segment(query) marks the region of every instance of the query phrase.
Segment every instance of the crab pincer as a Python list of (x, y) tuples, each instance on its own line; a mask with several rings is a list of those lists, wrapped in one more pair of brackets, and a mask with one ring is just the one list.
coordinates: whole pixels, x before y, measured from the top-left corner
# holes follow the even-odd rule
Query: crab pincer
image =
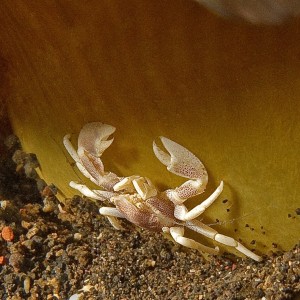
[(197, 195), (204, 192), (208, 179), (207, 172), (202, 162), (192, 153), (184, 147), (173, 141), (169, 139), (164, 137), (159, 137), (163, 145), (168, 152), (163, 151), (154, 141), (153, 144), (153, 150), (156, 156), (160, 161), (162, 163), (167, 166), (167, 170), (177, 175), (190, 179), (174, 190), (169, 190), (169, 195), (174, 203), (177, 204), (183, 203), (185, 201), (189, 198)]
[(85, 151), (91, 155), (96, 157), (100, 157), (103, 153), (112, 143), (114, 139), (107, 139), (115, 132), (116, 128), (110, 125), (99, 122), (93, 122), (85, 125), (80, 132), (78, 139), (78, 153)]
[(114, 132), (116, 128), (110, 125), (104, 124), (100, 122), (92, 122), (84, 125), (78, 137), (78, 147), (77, 152), (73, 147), (70, 141), (70, 134), (67, 134), (64, 138), (63, 142), (67, 150), (76, 163), (77, 166), (82, 173), (93, 182), (99, 186), (111, 189), (113, 185), (119, 181), (119, 179), (117, 175), (111, 172), (105, 172), (101, 157), (104, 151), (110, 146), (114, 139), (108, 139)]
[(168, 171), (180, 176), (192, 179), (197, 179), (202, 178), (207, 180), (207, 172), (202, 162), (192, 153), (187, 149), (179, 144), (165, 137), (160, 137), (161, 142), (165, 148), (169, 153), (167, 153), (161, 149), (154, 141), (153, 144), (153, 150), (156, 156), (163, 164), (167, 166)]

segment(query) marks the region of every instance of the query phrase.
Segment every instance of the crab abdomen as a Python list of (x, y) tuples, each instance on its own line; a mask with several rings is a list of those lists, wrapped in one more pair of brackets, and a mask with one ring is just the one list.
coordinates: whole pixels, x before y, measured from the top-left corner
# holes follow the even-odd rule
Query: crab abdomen
[(159, 219), (155, 214), (150, 211), (142, 209), (139, 208), (126, 199), (125, 197), (119, 196), (114, 199), (114, 203), (117, 209), (124, 215), (127, 220), (136, 225), (149, 230), (154, 231), (160, 232), (161, 231), (163, 226), (161, 224)]
[(177, 221), (174, 216), (174, 204), (170, 201), (164, 198), (156, 197), (150, 197), (140, 206), (134, 204), (128, 199), (124, 196), (116, 196), (113, 201), (116, 207), (125, 217), (129, 221), (136, 225), (141, 227), (152, 231), (156, 231), (161, 232), (163, 227), (169, 227), (174, 225)]

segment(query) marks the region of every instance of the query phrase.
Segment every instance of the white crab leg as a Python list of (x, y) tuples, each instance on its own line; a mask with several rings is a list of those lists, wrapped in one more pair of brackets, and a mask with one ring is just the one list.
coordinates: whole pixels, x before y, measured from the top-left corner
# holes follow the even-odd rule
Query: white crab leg
[(106, 216), (109, 221), (114, 228), (118, 230), (124, 229), (123, 228), (123, 227), (117, 218), (125, 218), (125, 217), (120, 211), (115, 208), (111, 207), (102, 207), (99, 209), (99, 213), (102, 215)]
[(98, 194), (97, 194), (86, 186), (82, 184), (77, 183), (73, 181), (72, 180), (69, 184), (71, 187), (77, 190), (82, 194), (85, 196), (93, 199), (103, 201), (108, 199), (104, 197)]
[(231, 237), (226, 236), (218, 233), (218, 234), (215, 235), (214, 240), (227, 246), (233, 247), (240, 252), (258, 262), (262, 260), (262, 258), (251, 251), (244, 246), (240, 243)]
[(262, 258), (251, 251), (237, 241), (231, 237), (226, 236), (222, 234), (220, 234), (215, 230), (208, 226), (197, 220), (192, 220), (194, 221), (187, 221), (185, 225), (186, 227), (203, 235), (218, 242), (227, 246), (233, 247), (240, 252), (249, 257), (257, 261), (261, 261), (263, 259)]
[(219, 186), (213, 193), (212, 195), (205, 200), (200, 204), (193, 208), (192, 210), (188, 211), (184, 205), (183, 204), (179, 205), (176, 205), (175, 209), (174, 216), (180, 220), (185, 221), (192, 220), (196, 218), (200, 215), (215, 201), (222, 191), (223, 189), (223, 182), (222, 180)]
[(117, 208), (113, 207), (102, 207), (99, 209), (99, 213), (103, 215), (108, 216), (119, 218), (125, 218), (125, 217)]
[(63, 143), (66, 149), (75, 162), (79, 162), (80, 164), (80, 160), (77, 153), (72, 144), (70, 140), (71, 135), (70, 134), (66, 134), (68, 135), (65, 135), (63, 139)]
[(107, 191), (103, 190), (90, 190), (97, 195), (98, 195), (103, 198), (110, 201), (111, 198), (115, 196), (116, 196), (118, 195), (114, 192)]
[(125, 227), (123, 227), (118, 219), (114, 217), (108, 216), (106, 216), (112, 226), (117, 230), (121, 230)]
[(192, 239), (184, 237), (184, 228), (182, 227), (171, 227), (170, 229), (170, 233), (174, 240), (178, 243), (186, 247), (194, 249), (211, 254), (218, 254), (219, 250), (218, 246), (214, 248), (208, 247)]
[(160, 137), (162, 143), (166, 149), (170, 153), (167, 153), (158, 147), (154, 141), (153, 144), (153, 150), (157, 158), (165, 165), (166, 165), (168, 170), (173, 173), (182, 177), (185, 177), (190, 179), (176, 189), (167, 191), (167, 195), (169, 196), (170, 200), (177, 204), (183, 203), (185, 201), (189, 198), (197, 195), (203, 192), (205, 189), (208, 179), (207, 171), (201, 161), (193, 154), (188, 150), (182, 146), (171, 140), (164, 137)]

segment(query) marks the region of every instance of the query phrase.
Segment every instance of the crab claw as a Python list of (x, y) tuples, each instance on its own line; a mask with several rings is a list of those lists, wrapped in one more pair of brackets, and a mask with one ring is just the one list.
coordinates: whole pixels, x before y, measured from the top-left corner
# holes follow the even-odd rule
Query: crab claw
[(180, 204), (187, 200), (187, 199), (202, 193), (205, 189), (208, 179), (207, 171), (201, 161), (197, 157), (184, 147), (169, 139), (164, 137), (160, 137), (161, 142), (165, 148), (169, 153), (167, 153), (158, 147), (154, 141), (153, 144), (153, 149), (156, 156), (163, 164), (167, 166), (167, 170), (173, 173), (182, 177), (185, 177), (190, 179), (177, 188), (166, 191), (167, 197), (175, 204)]
[(104, 124), (100, 122), (93, 122), (85, 125), (80, 132), (78, 139), (78, 153), (85, 151), (92, 155), (96, 157), (100, 157), (105, 150), (110, 146), (113, 141), (113, 138), (108, 141), (108, 137), (113, 134), (116, 128), (110, 125)]
[(160, 137), (161, 142), (165, 148), (169, 153), (167, 153), (159, 148), (155, 142), (153, 142), (153, 150), (157, 158), (165, 165), (166, 165), (168, 170), (173, 173), (177, 175), (191, 179), (197, 179), (207, 177), (207, 171), (202, 163), (197, 157), (184, 147), (173, 141), (169, 139), (164, 137)]
[(88, 176), (92, 181), (98, 185), (111, 190), (114, 184), (119, 181), (117, 175), (111, 172), (105, 172), (103, 164), (100, 157), (105, 150), (110, 146), (114, 139), (108, 139), (111, 134), (115, 132), (115, 127), (99, 122), (93, 122), (85, 125), (80, 132), (78, 139), (78, 148), (77, 153), (83, 168), (79, 166), (82, 171), (86, 170)]

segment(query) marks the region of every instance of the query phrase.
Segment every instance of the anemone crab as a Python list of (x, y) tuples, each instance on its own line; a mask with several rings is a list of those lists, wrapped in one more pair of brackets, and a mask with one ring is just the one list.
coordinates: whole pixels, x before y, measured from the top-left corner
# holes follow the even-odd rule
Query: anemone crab
[(153, 141), (153, 149), (154, 153), (167, 170), (188, 180), (178, 187), (160, 192), (148, 178), (135, 175), (127, 177), (120, 177), (114, 173), (105, 171), (101, 158), (102, 153), (112, 144), (113, 140), (108, 138), (114, 133), (116, 127), (98, 122), (93, 122), (84, 125), (79, 134), (77, 152), (70, 141), (70, 134), (66, 135), (63, 140), (64, 145), (68, 152), (75, 162), (79, 170), (101, 189), (90, 189), (85, 185), (71, 181), (70, 186), (89, 198), (102, 201), (107, 200), (115, 207), (100, 207), (99, 212), (107, 218), (114, 228), (120, 230), (122, 226), (118, 218), (124, 218), (136, 225), (149, 230), (167, 233), (178, 243), (187, 247), (211, 254), (216, 254), (220, 251), (217, 246), (213, 248), (204, 245), (190, 238), (184, 236), (185, 227), (205, 236), (221, 244), (232, 247), (256, 261), (261, 261), (261, 257), (255, 254), (233, 238), (219, 233), (215, 230), (197, 219), (217, 198), (223, 190), (223, 180), (213, 193), (204, 201), (189, 211), (184, 204), (186, 200), (204, 192), (208, 181), (208, 174), (202, 162), (187, 149), (175, 142), (165, 137), (160, 137), (161, 142), (165, 149), (164, 151)]

